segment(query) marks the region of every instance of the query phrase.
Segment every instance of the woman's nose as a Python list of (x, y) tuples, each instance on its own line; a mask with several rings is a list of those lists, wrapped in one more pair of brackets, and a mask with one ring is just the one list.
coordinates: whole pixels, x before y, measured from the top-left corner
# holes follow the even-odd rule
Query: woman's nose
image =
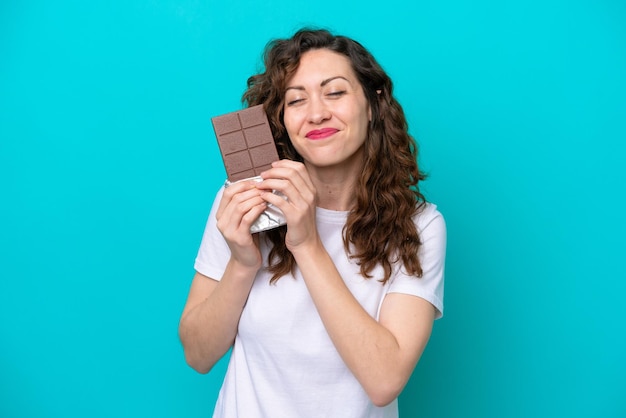
[(318, 99), (310, 99), (309, 113), (308, 118), (310, 122), (314, 124), (319, 124), (331, 118), (331, 112), (323, 101)]

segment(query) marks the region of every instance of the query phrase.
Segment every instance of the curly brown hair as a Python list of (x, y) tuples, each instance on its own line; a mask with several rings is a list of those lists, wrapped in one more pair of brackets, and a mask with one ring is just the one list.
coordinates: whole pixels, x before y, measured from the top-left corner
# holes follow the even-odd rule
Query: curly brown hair
[[(422, 269), (418, 255), (421, 242), (413, 217), (423, 209), (426, 200), (418, 188), (418, 182), (426, 178), (417, 165), (417, 146), (414, 140), (408, 133), (408, 125), (402, 108), (393, 95), (393, 83), (374, 58), (360, 43), (344, 36), (336, 36), (325, 30), (301, 29), (292, 38), (272, 40), (266, 47), (264, 54), (265, 71), (250, 77), (242, 101), (249, 106), (263, 104), (276, 142), (280, 157), (298, 161), (303, 161), (290, 141), (283, 122), (284, 97), (287, 83), (297, 70), (302, 55), (309, 50), (326, 49), (346, 56), (349, 60), (371, 108), (372, 118), (365, 143), (362, 175), (358, 178), (355, 190), (355, 207), (349, 212), (343, 235), (347, 256), (356, 259), (363, 277), (370, 278), (372, 269), (379, 264), (383, 267), (384, 276), (380, 281), (385, 284), (391, 276), (394, 263), (401, 261), (407, 273), (421, 278)], [(286, 225), (264, 233), (273, 245), (268, 257), (269, 271), (273, 274), (271, 284), (289, 272), (294, 272), (296, 265), (294, 258), (285, 245)]]

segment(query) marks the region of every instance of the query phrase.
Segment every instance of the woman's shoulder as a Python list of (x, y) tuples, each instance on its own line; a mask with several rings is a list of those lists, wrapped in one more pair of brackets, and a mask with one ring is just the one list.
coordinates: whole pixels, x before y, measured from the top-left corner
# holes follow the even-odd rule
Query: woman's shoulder
[(444, 218), (442, 214), (439, 210), (437, 205), (431, 202), (423, 202), (420, 207), (413, 219), (419, 230), (421, 231), (425, 229), (432, 224), (445, 228), (445, 222)]

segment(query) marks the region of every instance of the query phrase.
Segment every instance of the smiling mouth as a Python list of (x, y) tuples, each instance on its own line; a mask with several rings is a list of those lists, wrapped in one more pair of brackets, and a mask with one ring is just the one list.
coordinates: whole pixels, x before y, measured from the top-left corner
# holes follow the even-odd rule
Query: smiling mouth
[(338, 129), (332, 128), (325, 128), (323, 129), (315, 130), (311, 131), (306, 134), (306, 138), (311, 139), (323, 139), (328, 137), (332, 135), (337, 132), (338, 132)]

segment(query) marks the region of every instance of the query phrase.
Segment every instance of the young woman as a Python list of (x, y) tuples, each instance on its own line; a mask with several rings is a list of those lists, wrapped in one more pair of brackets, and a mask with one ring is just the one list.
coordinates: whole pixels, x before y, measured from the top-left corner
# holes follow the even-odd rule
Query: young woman
[[(434, 319), (442, 315), (446, 234), (443, 216), (419, 193), (418, 182), (424, 178), (417, 165), (417, 147), (409, 135), (403, 111), (392, 93), (392, 82), (368, 51), (354, 40), (321, 30), (300, 30), (292, 38), (272, 41), (265, 51), (265, 72), (250, 77), (244, 99), (248, 106), (263, 104), (282, 158), (261, 176), (262, 182), (240, 181), (218, 192), (195, 264), (196, 272), (180, 324), (180, 335), (188, 364), (204, 374), (232, 347), (230, 361), (213, 417), (334, 417), (345, 418), (398, 417), (397, 399), (415, 367), (429, 339)], [(283, 211), (287, 226), (253, 235), (249, 227), (270, 203)], [(271, 191), (281, 191), (286, 200)]]

